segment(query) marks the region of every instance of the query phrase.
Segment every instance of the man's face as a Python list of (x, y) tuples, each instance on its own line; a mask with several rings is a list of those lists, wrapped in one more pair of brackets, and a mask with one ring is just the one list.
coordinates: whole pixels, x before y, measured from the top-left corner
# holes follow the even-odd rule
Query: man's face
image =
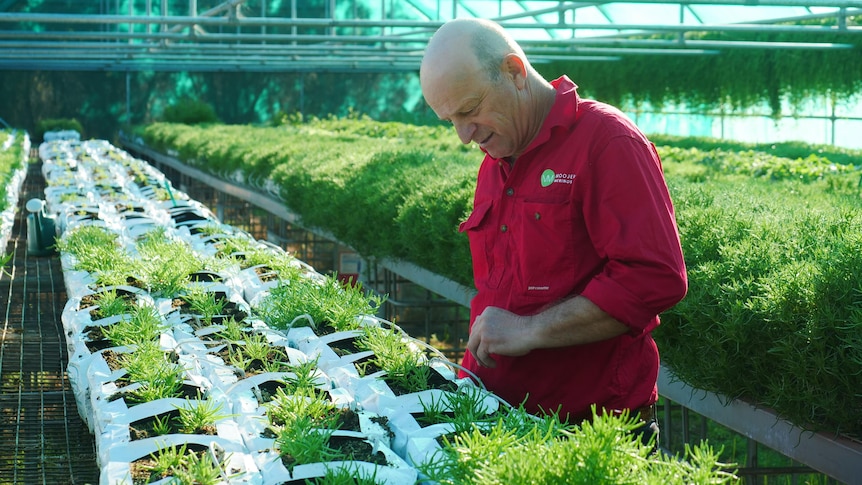
[(434, 59), (423, 65), (421, 77), (422, 90), (427, 103), (441, 120), (446, 120), (452, 123), (461, 141), (466, 144), (474, 142), (495, 159), (518, 155), (525, 147), (525, 136), (523, 128), (527, 122), (525, 114), (520, 112), (519, 92), (512, 76), (502, 72), (499, 82), (492, 81), (487, 74), (479, 69), (476, 62), (458, 62), (449, 57), (445, 59)]

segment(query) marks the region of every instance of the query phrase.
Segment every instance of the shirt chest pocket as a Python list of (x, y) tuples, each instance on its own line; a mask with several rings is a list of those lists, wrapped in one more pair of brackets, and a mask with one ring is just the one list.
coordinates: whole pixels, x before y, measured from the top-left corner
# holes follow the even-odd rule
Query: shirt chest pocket
[(576, 251), (575, 232), (578, 222), (574, 220), (570, 200), (557, 202), (537, 201), (522, 201), (516, 212), (517, 223), (513, 225), (514, 231), (513, 237), (517, 246), (517, 262), (519, 282), (525, 295), (553, 299), (564, 297), (571, 291), (576, 270)]
[(468, 235), (473, 263), (475, 282), (478, 288), (485, 287), (494, 289), (499, 287), (506, 264), (504, 259), (508, 253), (510, 238), (504, 233), (502, 238), (500, 232), (493, 222), (492, 201), (485, 201), (475, 206), (473, 211), (466, 221), (460, 225), (459, 230)]

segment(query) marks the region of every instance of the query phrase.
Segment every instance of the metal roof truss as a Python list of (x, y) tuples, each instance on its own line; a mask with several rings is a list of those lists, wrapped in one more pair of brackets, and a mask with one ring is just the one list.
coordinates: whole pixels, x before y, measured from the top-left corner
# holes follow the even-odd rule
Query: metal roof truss
[[(427, 38), (445, 21), (453, 17), (482, 16), (495, 19), (514, 33), (533, 62), (564, 60), (617, 60), (632, 54), (678, 55), (714, 55), (728, 49), (850, 49), (853, 43), (791, 42), (758, 42), (738, 40), (694, 40), (685, 34), (712, 32), (733, 34), (763, 32), (807, 34), (830, 32), (856, 36), (862, 34), (862, 27), (848, 25), (847, 17), (862, 14), (862, 0), (699, 0), (677, 1), (638, 0), (593, 2), (488, 0), (401, 0), (398, 11), (410, 11), (414, 19), (394, 18), (392, 4), (399, 0), (381, 0), (375, 18), (344, 17), (356, 0), (329, 0), (324, 15), (312, 18), (298, 16), (297, 0), (291, 0), (290, 16), (268, 16), (262, 0), (226, 0), (200, 13), (197, 0), (188, 0), (188, 15), (168, 15), (167, 0), (147, 0), (144, 8), (129, 0), (122, 8), (119, 1), (102, 0), (101, 14), (24, 12), (17, 0), (0, 1), (0, 70), (209, 71), (297, 72), (314, 71), (388, 72), (417, 70)], [(736, 9), (741, 22), (726, 22), (710, 13), (720, 7)], [(835, 20), (828, 25), (792, 25), (788, 22), (822, 18)], [(743, 15), (757, 9), (757, 15)]]

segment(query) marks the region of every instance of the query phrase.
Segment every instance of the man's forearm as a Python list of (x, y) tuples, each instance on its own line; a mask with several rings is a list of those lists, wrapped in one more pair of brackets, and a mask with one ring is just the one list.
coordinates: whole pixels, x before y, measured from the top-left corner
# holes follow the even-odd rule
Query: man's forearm
[(629, 327), (609, 315), (585, 297), (575, 296), (550, 307), (535, 315), (531, 316), (530, 328), (535, 329), (534, 336), (533, 348), (552, 348), (592, 343), (616, 337), (629, 331)]

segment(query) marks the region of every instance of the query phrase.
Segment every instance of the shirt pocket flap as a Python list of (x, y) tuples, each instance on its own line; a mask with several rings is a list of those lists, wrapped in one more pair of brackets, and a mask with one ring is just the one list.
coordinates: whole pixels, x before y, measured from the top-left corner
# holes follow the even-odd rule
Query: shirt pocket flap
[(490, 211), (493, 202), (489, 200), (475, 206), (468, 219), (461, 223), (459, 227), (459, 232), (465, 232), (476, 228), (481, 225), (486, 218), (486, 216)]

